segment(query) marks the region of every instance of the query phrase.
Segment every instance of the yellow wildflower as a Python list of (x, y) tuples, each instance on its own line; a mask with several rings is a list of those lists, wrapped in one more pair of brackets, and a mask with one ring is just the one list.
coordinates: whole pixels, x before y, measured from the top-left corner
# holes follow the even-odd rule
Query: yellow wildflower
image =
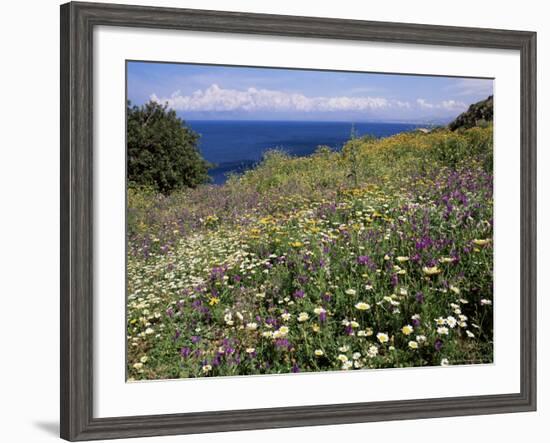
[(434, 267), (423, 267), (423, 269), (422, 269), (424, 273), (425, 274), (429, 276), (434, 275), (441, 273), (441, 270), (436, 266), (432, 266)]

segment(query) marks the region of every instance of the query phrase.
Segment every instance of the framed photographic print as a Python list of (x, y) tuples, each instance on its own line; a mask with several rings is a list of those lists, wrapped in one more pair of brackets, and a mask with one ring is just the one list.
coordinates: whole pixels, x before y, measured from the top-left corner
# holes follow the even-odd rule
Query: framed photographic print
[(61, 7), (61, 436), (70, 441), (528, 411), (536, 409), (536, 102), (536, 34), (531, 32), (87, 3), (67, 3)]

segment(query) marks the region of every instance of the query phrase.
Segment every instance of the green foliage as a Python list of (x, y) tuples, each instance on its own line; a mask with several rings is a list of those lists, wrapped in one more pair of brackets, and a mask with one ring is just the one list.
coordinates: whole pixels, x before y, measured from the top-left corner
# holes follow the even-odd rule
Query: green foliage
[(344, 158), (348, 160), (349, 168), (349, 176), (352, 181), (354, 186), (357, 187), (359, 183), (359, 143), (358, 143), (356, 131), (354, 126), (352, 126), (350, 140), (344, 148), (343, 153)]
[(377, 184), (389, 177), (402, 177), (417, 174), (423, 174), (445, 167), (455, 168), (472, 161), (480, 162), (486, 172), (492, 172), (493, 153), (492, 124), (485, 128), (479, 127), (453, 132), (446, 129), (438, 129), (426, 134), (415, 132), (403, 133), (390, 137), (378, 139), (371, 137), (353, 138), (345, 144), (340, 152), (320, 146), (314, 154), (307, 157), (293, 157), (283, 152), (275, 150), (269, 151), (262, 162), (239, 178), (241, 187), (250, 188), (261, 193), (271, 189), (306, 195), (312, 195), (324, 189), (336, 189), (348, 187), (357, 187), (363, 184)]
[(492, 123), (480, 125), (476, 128), (473, 128), (467, 131), (462, 134), (466, 137), (471, 148), (472, 154), (476, 156), (481, 160), (485, 171), (491, 173), (493, 172), (493, 128)]
[(209, 163), (203, 159), (197, 147), (199, 136), (184, 124), (173, 110), (168, 110), (166, 105), (162, 105), (152, 101), (140, 107), (127, 105), (127, 178), (131, 184), (151, 187), (163, 193), (168, 193), (176, 189), (186, 187), (194, 187), (209, 180), (208, 173)]
[(435, 158), (444, 165), (455, 168), (465, 156), (466, 152), (470, 147), (462, 140), (452, 138), (450, 139), (445, 139), (438, 142), (434, 147)]

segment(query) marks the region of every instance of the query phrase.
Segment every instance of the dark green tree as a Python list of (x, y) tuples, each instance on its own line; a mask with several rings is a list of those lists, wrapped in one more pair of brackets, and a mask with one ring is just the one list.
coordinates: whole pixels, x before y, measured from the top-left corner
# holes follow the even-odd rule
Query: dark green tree
[(163, 193), (168, 193), (176, 189), (186, 187), (193, 187), (209, 181), (208, 170), (211, 165), (202, 158), (197, 146), (199, 135), (186, 126), (183, 120), (178, 117), (174, 111), (156, 102), (151, 101), (141, 106), (132, 106), (128, 101), (127, 112), (127, 178), (130, 184), (151, 186)]

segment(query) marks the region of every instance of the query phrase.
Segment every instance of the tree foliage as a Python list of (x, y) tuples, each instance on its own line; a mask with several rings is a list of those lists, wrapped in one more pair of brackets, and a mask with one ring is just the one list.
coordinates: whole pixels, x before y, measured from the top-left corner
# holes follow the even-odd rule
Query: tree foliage
[(179, 118), (174, 110), (169, 110), (167, 106), (152, 101), (141, 106), (132, 106), (128, 101), (127, 114), (127, 177), (130, 184), (150, 186), (163, 193), (169, 193), (176, 189), (186, 187), (193, 187), (209, 181), (208, 170), (211, 165), (203, 159), (197, 146), (199, 135), (186, 126), (183, 120)]

